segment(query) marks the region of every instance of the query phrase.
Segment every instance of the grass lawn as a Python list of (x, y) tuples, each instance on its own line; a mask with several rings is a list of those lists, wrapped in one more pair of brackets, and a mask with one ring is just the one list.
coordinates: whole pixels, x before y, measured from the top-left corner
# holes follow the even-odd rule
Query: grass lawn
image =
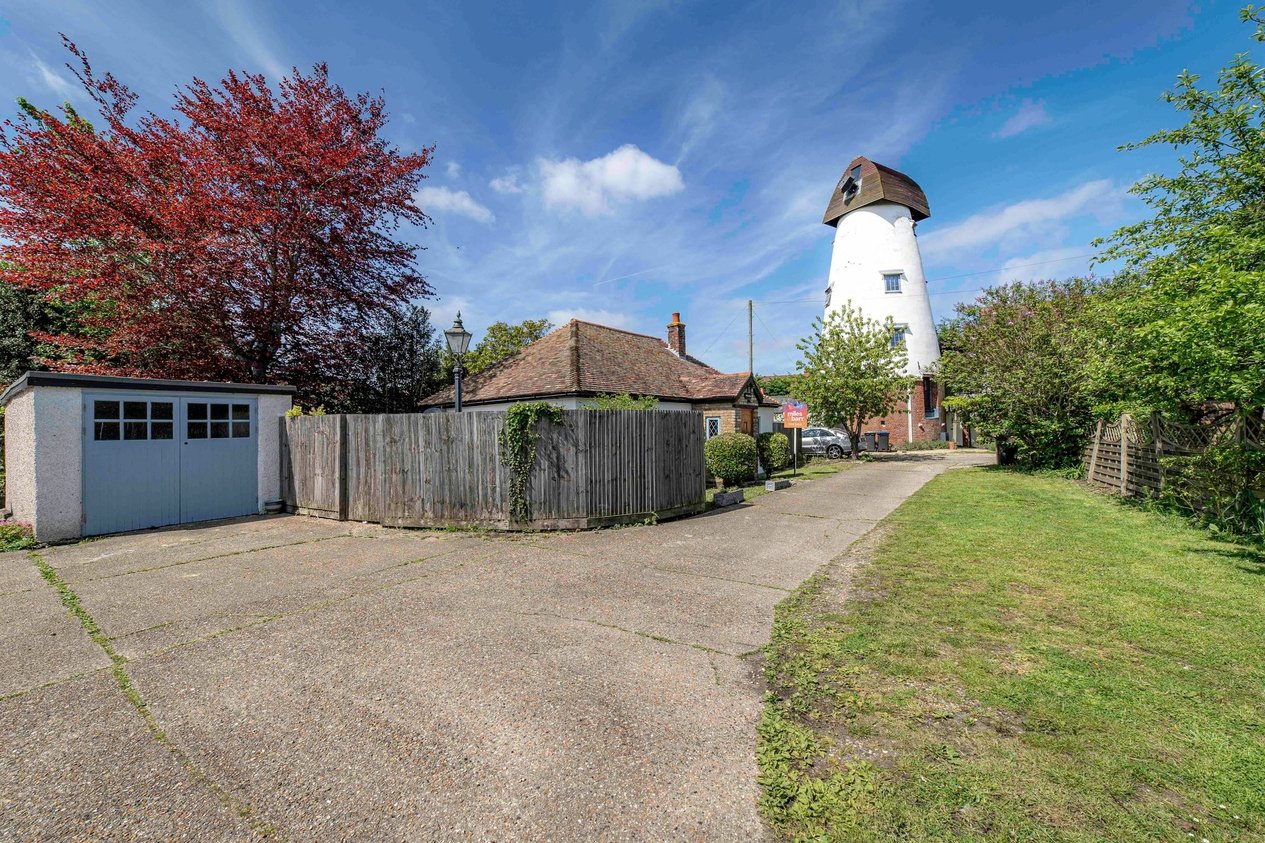
[(1265, 552), (1213, 540), (1175, 519), (1135, 510), (1066, 480), (976, 469), (948, 471), (893, 514), (864, 557), (842, 557), (817, 574), (779, 605), (765, 666), (770, 692), (758, 736), (763, 812), (780, 834), (795, 839), (864, 840), (1265, 840)]
[[(815, 479), (820, 477), (837, 473), (853, 464), (849, 459), (831, 460), (819, 456), (807, 465), (801, 465), (795, 474), (790, 468), (774, 472), (768, 477), (772, 479), (789, 479), (797, 482)], [(764, 487), (764, 480), (742, 485), (745, 490), (744, 500), (749, 500), (767, 493)], [(706, 491), (706, 502), (710, 505), (714, 497), (719, 490), (710, 486)]]

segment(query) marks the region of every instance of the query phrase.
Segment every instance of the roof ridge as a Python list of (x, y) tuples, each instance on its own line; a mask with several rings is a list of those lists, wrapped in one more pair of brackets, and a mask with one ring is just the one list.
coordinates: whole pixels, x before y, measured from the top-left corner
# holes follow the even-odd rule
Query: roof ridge
[(569, 323), (588, 325), (606, 330), (643, 338), (654, 340), (667, 348), (667, 343), (663, 338), (646, 334), (589, 321), (573, 318)]

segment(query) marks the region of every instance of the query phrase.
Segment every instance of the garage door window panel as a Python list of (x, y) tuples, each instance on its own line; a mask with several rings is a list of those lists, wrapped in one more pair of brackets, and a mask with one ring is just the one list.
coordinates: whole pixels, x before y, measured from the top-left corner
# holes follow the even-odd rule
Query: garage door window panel
[(121, 437), (119, 420), (120, 416), (120, 404), (116, 401), (93, 401), (93, 438), (97, 441), (118, 441)]

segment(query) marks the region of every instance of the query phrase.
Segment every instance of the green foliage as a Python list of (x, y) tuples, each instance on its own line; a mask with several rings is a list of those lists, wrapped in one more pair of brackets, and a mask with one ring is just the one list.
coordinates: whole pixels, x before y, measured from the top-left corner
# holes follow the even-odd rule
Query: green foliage
[(0, 552), (28, 549), (36, 545), (32, 527), (24, 522), (8, 521), (0, 521)]
[[(1152, 217), (1116, 231), (1099, 260), (1123, 259), (1127, 268), (1115, 284), (1104, 312), (1103, 334), (1110, 338), (1100, 377), (1105, 388), (1118, 387), (1117, 399), (1152, 409), (1184, 410), (1208, 402), (1232, 402), (1243, 409), (1265, 407), (1265, 188), (1265, 71), (1242, 52), (1221, 70), (1216, 88), (1201, 88), (1199, 76), (1184, 71), (1164, 98), (1187, 120), (1180, 128), (1161, 130), (1124, 150), (1166, 145), (1178, 151), (1176, 175), (1149, 175), (1131, 188), (1152, 210)], [(1257, 24), (1253, 40), (1265, 42), (1265, 25), (1261, 10), (1250, 6), (1242, 11), (1243, 20)]]
[(755, 478), (758, 456), (756, 442), (751, 436), (738, 432), (730, 432), (715, 436), (705, 442), (704, 451), (706, 465), (711, 474), (719, 478), (727, 488)]
[(883, 841), (1063, 841), (1180, 839), (1265, 840), (1265, 745), (1259, 740), (1265, 616), (1260, 610), (1265, 551), (1213, 540), (1178, 520), (1126, 508), (1067, 480), (1010, 471), (963, 469), (938, 476), (897, 511), (872, 545), (823, 569), (778, 605), (764, 667), (770, 694), (757, 735), (763, 813), (784, 839)]
[(326, 415), (326, 411), (323, 405), (320, 405), (306, 409), (297, 403), (285, 412), (286, 418), (294, 418), (306, 415), (313, 416), (322, 416)]
[(769, 473), (783, 469), (789, 465), (792, 457), (789, 437), (781, 433), (766, 432), (760, 434), (757, 438), (757, 445), (761, 462), (765, 469)]
[(1198, 455), (1166, 457), (1162, 460), (1165, 482), (1159, 496), (1161, 501), (1193, 516), (1214, 531), (1265, 541), (1265, 452), (1259, 448), (1237, 443), (1213, 446)]
[[(550, 332), (554, 326), (546, 319), (528, 320), (513, 324), (499, 321), (489, 326), (484, 335), (467, 354), (463, 362), (463, 370), (466, 375), (477, 374), (516, 354), (524, 348)], [(453, 368), (451, 355), (446, 348), (442, 351), (445, 371), (450, 374)]]
[(530, 520), (530, 508), (527, 492), (530, 475), (536, 459), (537, 426), (540, 421), (546, 420), (554, 424), (562, 424), (564, 410), (546, 402), (538, 401), (514, 404), (506, 412), (505, 426), (499, 434), (500, 456), (501, 462), (509, 468), (511, 473), (509, 493), (511, 517), (515, 520), (525, 522)]
[(909, 442), (901, 443), (894, 446), (894, 450), (903, 451), (943, 450), (948, 448), (949, 442), (945, 440), (915, 440)]
[(350, 339), (343, 364), (339, 372), (338, 394), (329, 398), (328, 404), (341, 412), (370, 413), (404, 413), (419, 412), (423, 400), (449, 382), (450, 370), (442, 368), (439, 337), (430, 320), (430, 313), (424, 307), (414, 305), (392, 310), (380, 315)]
[(854, 459), (860, 452), (860, 431), (866, 419), (889, 414), (913, 387), (913, 379), (901, 373), (907, 362), (907, 352), (903, 343), (893, 344), (892, 339), (896, 325), (890, 317), (882, 323), (866, 318), (848, 302), (824, 321), (818, 317), (814, 323), (814, 334), (797, 344), (802, 356), (798, 364), (801, 374), (793, 380), (791, 395), (807, 402), (813, 421), (820, 426), (844, 428), (851, 438)]
[(940, 326), (940, 342), (944, 349), (939, 372), (951, 394), (944, 406), (961, 413), (976, 432), (1005, 444), (1017, 446), (1020, 463), (1036, 468), (1077, 464), (1087, 431), (1094, 420), (1094, 392), (1089, 360), (1094, 346), (1095, 314), (1091, 299), (1098, 288), (1091, 279), (1064, 280), (990, 288), (972, 303), (957, 305), (957, 316)]
[(779, 396), (792, 394), (796, 377), (793, 373), (785, 375), (757, 376), (757, 382), (762, 392), (766, 395), (772, 395)]
[(583, 405), (583, 409), (596, 410), (655, 410), (658, 405), (658, 400), (652, 396), (644, 396), (634, 397), (628, 393), (620, 393), (618, 394), (600, 394), (595, 396)]

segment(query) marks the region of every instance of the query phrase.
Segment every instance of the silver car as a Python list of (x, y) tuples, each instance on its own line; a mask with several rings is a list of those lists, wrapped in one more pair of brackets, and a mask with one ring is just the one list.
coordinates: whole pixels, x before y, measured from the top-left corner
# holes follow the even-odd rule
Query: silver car
[(808, 454), (823, 455), (832, 459), (839, 459), (851, 452), (850, 438), (846, 432), (837, 430), (819, 427), (810, 427), (803, 431), (801, 443), (803, 451)]

